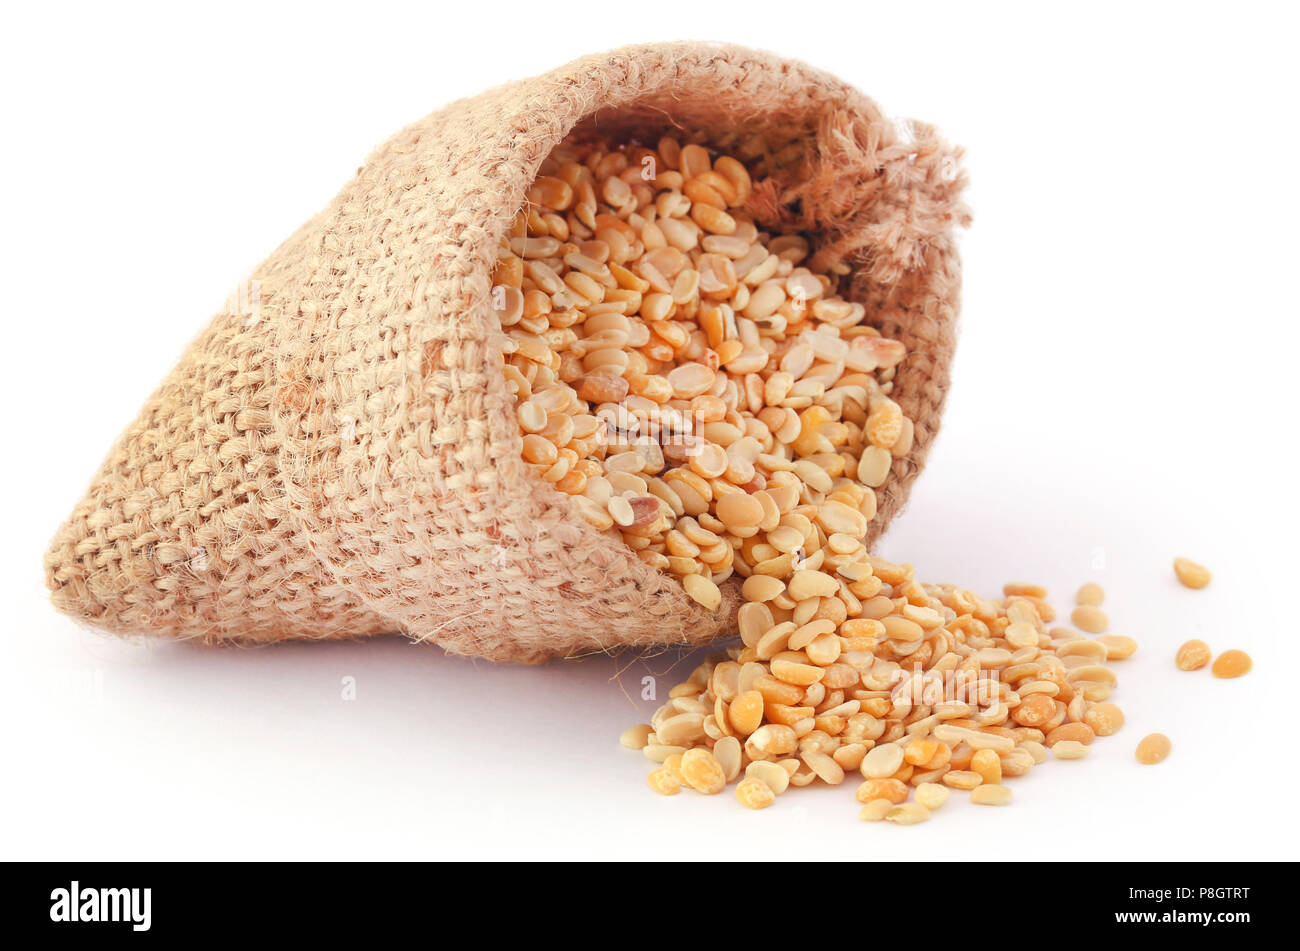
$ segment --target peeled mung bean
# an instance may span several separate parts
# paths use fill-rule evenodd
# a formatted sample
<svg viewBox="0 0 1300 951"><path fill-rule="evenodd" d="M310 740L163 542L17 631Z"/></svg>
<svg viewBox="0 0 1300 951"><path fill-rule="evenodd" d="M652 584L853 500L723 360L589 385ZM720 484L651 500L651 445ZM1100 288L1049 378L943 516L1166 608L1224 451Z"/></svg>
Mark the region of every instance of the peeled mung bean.
<svg viewBox="0 0 1300 951"><path fill-rule="evenodd" d="M1180 646L1176 654L1176 665L1180 670L1189 671L1200 669L1210 662L1212 655L1209 647L1203 640L1192 639Z"/></svg>
<svg viewBox="0 0 1300 951"><path fill-rule="evenodd" d="M708 750L701 748L689 749L682 757L681 772L683 780L694 789L705 794L715 794L721 792L727 781L722 767Z"/></svg>
<svg viewBox="0 0 1300 951"><path fill-rule="evenodd" d="M830 785L837 785L843 781L845 777L844 769L830 756L822 752L809 752L802 753L801 757L809 768L824 782Z"/></svg>
<svg viewBox="0 0 1300 951"><path fill-rule="evenodd" d="M941 781L946 785L956 789L971 790L979 786L982 782L981 776L977 773L967 770L951 770L943 776Z"/></svg>
<svg viewBox="0 0 1300 951"><path fill-rule="evenodd" d="M1228 679L1243 676L1251 670L1253 662L1249 655L1239 650L1229 650L1222 653L1214 660L1211 670L1214 677Z"/></svg>
<svg viewBox="0 0 1300 951"><path fill-rule="evenodd" d="M927 821L930 817L930 811L919 802L911 801L896 806L888 811L885 815L885 820L899 825L912 825Z"/></svg>
<svg viewBox="0 0 1300 951"><path fill-rule="evenodd" d="M860 770L863 776L869 779L874 778L882 778L892 776L903 765L904 757L904 749L896 744L885 744L872 748L866 755L862 762Z"/></svg>
<svg viewBox="0 0 1300 951"><path fill-rule="evenodd" d="M1203 589L1210 583L1212 576L1208 569L1186 558L1179 557L1174 559L1173 565L1176 577L1184 586L1194 589Z"/></svg>
<svg viewBox="0 0 1300 951"><path fill-rule="evenodd" d="M721 592L717 586L711 579L699 574L686 575L682 580L684 588L689 596L708 610L715 610L721 603Z"/></svg>
<svg viewBox="0 0 1300 951"><path fill-rule="evenodd" d="M1126 659L1136 652L1138 645L1135 639L1121 635L1103 635L1097 638L1097 642L1105 646L1105 659L1116 660Z"/></svg>
<svg viewBox="0 0 1300 951"><path fill-rule="evenodd" d="M1139 762L1147 765L1158 763L1167 757L1171 749L1171 742L1166 735L1158 733L1146 735L1139 743L1136 749L1136 757Z"/></svg>
<svg viewBox="0 0 1300 951"><path fill-rule="evenodd" d="M1084 715L1084 721L1094 732L1098 736L1108 736L1113 734L1121 728L1125 721L1124 715L1121 709L1113 703L1104 702L1090 706Z"/></svg>
<svg viewBox="0 0 1300 951"><path fill-rule="evenodd" d="M1071 612L1071 621L1079 629L1095 635L1105 630L1109 623L1107 614L1095 605L1081 604Z"/></svg>
<svg viewBox="0 0 1300 951"><path fill-rule="evenodd" d="M644 749L647 744L649 735L653 732L653 728L648 724L638 724L625 730L620 737L620 743L625 747L638 750Z"/></svg>
<svg viewBox="0 0 1300 951"><path fill-rule="evenodd" d="M746 767L745 776L762 782L767 785L774 795L779 795L785 792L788 787L790 774L782 767L774 763L766 761L756 761L751 763Z"/></svg>
<svg viewBox="0 0 1300 951"><path fill-rule="evenodd" d="M877 799L868 802L861 807L858 816L861 821L881 821L896 807L894 801L887 799Z"/></svg>
<svg viewBox="0 0 1300 951"><path fill-rule="evenodd" d="M740 771L742 760L742 748L739 740L732 736L724 736L715 742L713 749L714 758L723 771L724 780L728 783L736 779Z"/></svg>
<svg viewBox="0 0 1300 951"><path fill-rule="evenodd" d="M1009 804L1012 799L1012 792L1008 787L998 784L976 786L971 792L971 801L976 804L981 805L999 806Z"/></svg>
<svg viewBox="0 0 1300 951"><path fill-rule="evenodd" d="M997 784L1001 782L1002 774L1001 762L997 753L987 748L976 752L971 759L970 770L978 774L983 784Z"/></svg>
<svg viewBox="0 0 1300 951"><path fill-rule="evenodd" d="M647 743L641 750L648 760L663 764L671 755L679 755L686 751L686 747L662 744L655 740Z"/></svg>
<svg viewBox="0 0 1300 951"><path fill-rule="evenodd" d="M1089 582L1081 585L1076 594L1076 605L1100 606L1104 602L1105 596L1104 589L1098 584L1093 582Z"/></svg>
<svg viewBox="0 0 1300 951"><path fill-rule="evenodd" d="M1047 733L1045 742L1049 747L1060 741L1066 740L1079 742L1086 745L1090 745L1096 735L1091 727L1082 722L1073 722L1060 725Z"/></svg>
<svg viewBox="0 0 1300 951"><path fill-rule="evenodd" d="M908 790L902 781L894 778L883 779L869 779L859 785L856 795L859 802L866 803L876 799L884 798L896 803L902 803L908 799Z"/></svg>
<svg viewBox="0 0 1300 951"><path fill-rule="evenodd" d="M756 778L746 777L739 782L736 789L736 798L749 809L758 810L766 808L775 801L776 795L767 784Z"/></svg>
<svg viewBox="0 0 1300 951"><path fill-rule="evenodd" d="M1088 755L1090 748L1081 742L1070 740L1061 740L1051 745L1051 751L1056 758L1066 760L1081 759Z"/></svg>
<svg viewBox="0 0 1300 951"><path fill-rule="evenodd" d="M648 774L647 782L651 789L660 794L666 796L678 794L681 789L681 780L669 769L661 767Z"/></svg>
<svg viewBox="0 0 1300 951"><path fill-rule="evenodd" d="M738 695L729 707L728 714L729 723L733 730L742 737L747 737L755 731L761 724L764 707L763 695L754 689Z"/></svg>
<svg viewBox="0 0 1300 951"><path fill-rule="evenodd" d="M1030 755L1036 764L1040 764L1046 761L1047 757L1047 750L1042 743L1032 740L1027 740L1020 743L1019 748L1026 750Z"/></svg>
<svg viewBox="0 0 1300 951"><path fill-rule="evenodd" d="M949 788L935 783L926 782L918 785L913 794L916 801L928 810L932 812L937 810L945 804L950 794Z"/></svg>

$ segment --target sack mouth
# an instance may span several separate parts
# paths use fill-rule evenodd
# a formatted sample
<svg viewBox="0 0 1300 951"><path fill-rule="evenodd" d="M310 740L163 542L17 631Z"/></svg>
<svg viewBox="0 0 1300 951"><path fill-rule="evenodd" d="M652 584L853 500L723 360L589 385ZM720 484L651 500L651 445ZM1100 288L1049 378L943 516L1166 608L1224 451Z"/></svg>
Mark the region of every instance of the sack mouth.
<svg viewBox="0 0 1300 951"><path fill-rule="evenodd" d="M755 179L755 193L745 207L760 227L775 234L800 233L814 250L805 266L844 273L842 295L867 307L866 323L905 343L909 356L899 368L892 396L918 425L912 451L895 461L889 481L879 490L880 510L870 526L867 544L872 546L903 504L932 444L949 382L948 360L954 347L960 275L953 231L969 224L970 214L959 197L966 184L959 151L942 140L932 126L908 120L893 122L874 103L848 84L803 64L736 46L691 43L636 46L581 60L552 74L553 122L509 193L512 201L495 220L489 270L496 266L498 242L524 203L524 193L553 149L570 136L587 134L654 147L662 135L676 135L744 159ZM492 334L502 333L494 311L483 309ZM577 98L568 91L590 85L605 89ZM522 472L548 493L555 491L529 471ZM657 71L645 67L647 58L665 66Z"/></svg>

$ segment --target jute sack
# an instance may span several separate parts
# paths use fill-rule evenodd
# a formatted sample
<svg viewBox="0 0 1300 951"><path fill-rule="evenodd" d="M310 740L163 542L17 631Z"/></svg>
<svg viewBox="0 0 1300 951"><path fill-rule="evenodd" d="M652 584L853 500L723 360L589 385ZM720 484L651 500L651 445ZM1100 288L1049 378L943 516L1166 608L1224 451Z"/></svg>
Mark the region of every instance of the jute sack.
<svg viewBox="0 0 1300 951"><path fill-rule="evenodd" d="M764 226L808 233L821 265L840 259L854 267L851 296L867 306L867 320L908 347L892 395L915 423L915 447L895 463L871 528L871 543L903 504L935 436L949 381L961 277L953 230L966 222L957 152L919 123L906 135L851 86L803 64L733 46L683 43L623 48L456 102L402 130L377 150L330 205L278 248L252 275L255 306L219 312L125 432L46 555L47 578L57 608L109 631L190 639L208 644L350 637L398 631L456 653L522 663L625 646L703 642L732 630L739 596L731 583L717 612L708 613L684 595L678 581L642 563L621 541L587 526L563 496L525 470L511 395L498 365L505 340L491 306L490 279L498 244L544 157L579 123L648 133L701 130L719 144L760 132L787 157L773 186L757 191L749 209Z"/></svg>

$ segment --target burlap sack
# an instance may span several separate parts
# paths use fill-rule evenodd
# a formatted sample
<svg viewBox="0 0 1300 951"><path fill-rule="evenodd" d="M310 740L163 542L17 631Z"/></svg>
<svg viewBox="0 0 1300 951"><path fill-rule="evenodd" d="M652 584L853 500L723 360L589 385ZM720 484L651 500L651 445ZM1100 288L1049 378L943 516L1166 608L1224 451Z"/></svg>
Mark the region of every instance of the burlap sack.
<svg viewBox="0 0 1300 951"><path fill-rule="evenodd" d="M489 299L495 248L547 153L580 122L653 130L703 130L716 140L761 130L774 142L794 142L798 156L778 187L756 194L750 210L767 224L809 231L824 262L842 257L856 267L852 296L867 305L869 321L908 346L893 395L915 422L915 448L895 464L872 528L872 541L899 510L934 438L948 386L961 279L953 226L966 223L956 153L922 125L905 135L855 89L805 65L737 47L686 43L622 48L452 104L404 129L377 150L330 205L274 252L251 276L260 302L214 318L122 437L46 556L47 577L57 608L104 629L222 643L346 637L398 631L458 653L524 663L622 646L700 642L728 632L738 603L733 584L716 614L687 599L678 582L641 563L621 542L586 525L564 497L526 471L510 395L494 362L504 340Z"/></svg>

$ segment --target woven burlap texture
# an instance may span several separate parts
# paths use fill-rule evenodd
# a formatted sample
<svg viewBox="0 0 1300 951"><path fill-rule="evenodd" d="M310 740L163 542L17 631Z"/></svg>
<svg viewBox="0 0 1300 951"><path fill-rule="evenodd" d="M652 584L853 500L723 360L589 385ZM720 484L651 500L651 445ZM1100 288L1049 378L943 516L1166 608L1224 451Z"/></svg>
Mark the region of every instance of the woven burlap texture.
<svg viewBox="0 0 1300 951"><path fill-rule="evenodd" d="M490 281L497 246L544 157L579 123L633 124L722 135L758 131L804 149L794 173L755 196L752 211L771 226L807 230L823 262L841 257L855 267L851 296L867 305L868 321L909 348L892 393L915 423L915 448L895 464L872 527L872 542L902 505L934 439L948 387L961 280L954 230L967 222L957 153L920 123L903 132L853 87L800 63L733 46L681 43L623 48L457 102L404 129L377 150L336 198L254 271L261 311L217 314L123 435L46 555L47 579L58 609L109 631L190 639L209 644L355 636L398 631L458 653L524 663L612 648L702 642L733 629L738 595L730 583L721 609L708 613L685 596L678 582L641 563L621 541L584 524L564 497L532 475L520 458L521 440L498 361L505 340L491 308Z"/></svg>

